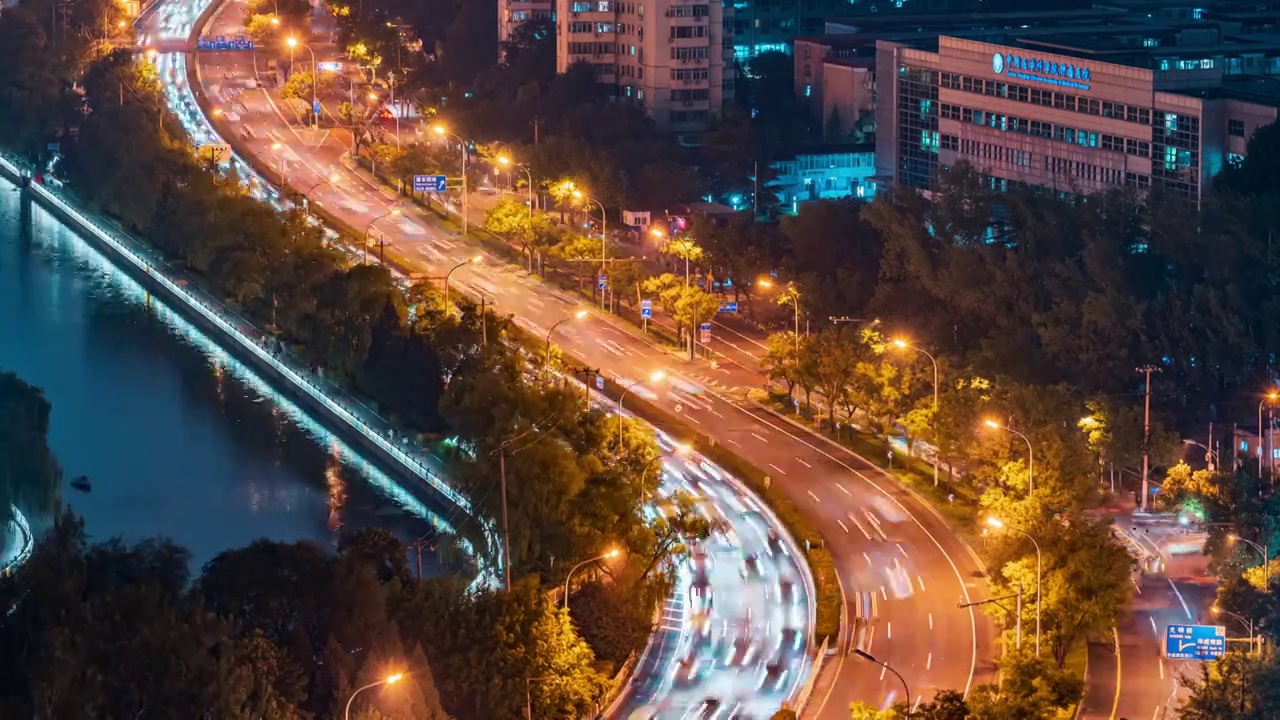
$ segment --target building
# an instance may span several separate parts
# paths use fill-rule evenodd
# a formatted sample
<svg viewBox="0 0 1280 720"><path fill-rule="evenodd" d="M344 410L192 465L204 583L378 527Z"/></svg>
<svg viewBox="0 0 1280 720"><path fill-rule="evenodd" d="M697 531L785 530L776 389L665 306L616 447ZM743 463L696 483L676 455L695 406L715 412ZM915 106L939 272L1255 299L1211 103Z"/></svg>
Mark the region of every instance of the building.
<svg viewBox="0 0 1280 720"><path fill-rule="evenodd" d="M776 177L765 185L778 199L781 212L796 213L799 205L808 201L853 198L871 200L875 193L875 148L873 143L863 143L828 146L806 150L772 164Z"/></svg>
<svg viewBox="0 0 1280 720"><path fill-rule="evenodd" d="M576 62L590 63L599 82L611 88L618 101L637 103L663 128L685 135L703 132L734 94L732 7L726 0L657 0L653 3L612 0L557 0L557 63L560 73Z"/></svg>
<svg viewBox="0 0 1280 720"><path fill-rule="evenodd" d="M878 41L876 59L876 143L877 177L887 184L926 189L937 169L967 161L985 173L998 190L1016 182L1082 194L1120 185L1146 189L1157 183L1193 202L1198 202L1209 179L1229 162L1243 157L1246 143L1256 129L1277 119L1274 104L1253 103L1223 80L1224 67L1211 54L1231 51L1199 45L1178 47L1167 65L1148 50L1118 45L1115 37L1040 35L1001 45L944 35L907 42Z"/></svg>
<svg viewBox="0 0 1280 720"><path fill-rule="evenodd" d="M541 19L552 19L554 15L554 0L498 0L498 37L500 54L502 45L509 39L515 27L528 20Z"/></svg>
<svg viewBox="0 0 1280 720"><path fill-rule="evenodd" d="M849 0L734 0L732 24L734 35L734 56L740 63L763 52L778 52L791 53L793 39L801 35L813 35L822 33L825 21L848 12L851 4Z"/></svg>

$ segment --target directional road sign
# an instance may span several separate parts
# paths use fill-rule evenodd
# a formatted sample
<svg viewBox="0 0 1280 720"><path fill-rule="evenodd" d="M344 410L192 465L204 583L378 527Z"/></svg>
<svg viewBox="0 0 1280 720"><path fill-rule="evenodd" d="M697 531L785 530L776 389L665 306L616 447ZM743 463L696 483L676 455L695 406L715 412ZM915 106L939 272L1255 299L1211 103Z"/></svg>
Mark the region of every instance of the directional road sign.
<svg viewBox="0 0 1280 720"><path fill-rule="evenodd" d="M700 342L705 345L709 343L711 339L711 330L712 326L711 323L707 322L700 325L701 337Z"/></svg>
<svg viewBox="0 0 1280 720"><path fill-rule="evenodd" d="M441 193L446 191L447 187L447 179L445 175L415 175L413 179L413 188L414 192L432 192Z"/></svg>
<svg viewBox="0 0 1280 720"><path fill-rule="evenodd" d="M313 101L312 111L314 115L319 116L321 113L321 103L317 100Z"/></svg>
<svg viewBox="0 0 1280 720"><path fill-rule="evenodd" d="M231 37L219 36L214 37L202 36L198 38L197 46L199 50L224 51L250 51L254 49L254 44L252 40L242 36Z"/></svg>
<svg viewBox="0 0 1280 720"><path fill-rule="evenodd" d="M652 318L652 301L649 299L643 299L641 305L641 316L644 318Z"/></svg>
<svg viewBox="0 0 1280 720"><path fill-rule="evenodd" d="M719 312L724 313L738 313L738 301L726 301L720 303Z"/></svg>
<svg viewBox="0 0 1280 720"><path fill-rule="evenodd" d="M596 374L595 378L595 382L596 386L599 391L604 391L605 381L604 376L600 374Z"/></svg>
<svg viewBox="0 0 1280 720"><path fill-rule="evenodd" d="M607 275L599 275L598 278L598 289L604 290L607 286Z"/></svg>
<svg viewBox="0 0 1280 720"><path fill-rule="evenodd" d="M1224 654L1226 647L1226 631L1224 626L1187 625L1169 625L1166 629L1166 657L1173 659L1184 659L1207 660L1215 659Z"/></svg>

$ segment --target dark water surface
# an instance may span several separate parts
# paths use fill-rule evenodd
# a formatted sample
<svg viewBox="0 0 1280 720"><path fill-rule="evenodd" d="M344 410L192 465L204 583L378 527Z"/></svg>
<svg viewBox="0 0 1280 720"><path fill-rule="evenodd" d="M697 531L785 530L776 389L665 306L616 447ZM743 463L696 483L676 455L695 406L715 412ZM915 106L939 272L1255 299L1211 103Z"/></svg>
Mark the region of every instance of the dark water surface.
<svg viewBox="0 0 1280 720"><path fill-rule="evenodd" d="M163 534L192 550L192 573L220 551L263 537L285 541L308 538L333 547L340 526L382 526L410 541L428 532L430 509L325 431L104 258L36 205L30 208L31 228L24 228L19 194L0 180L0 370L12 370L29 383L42 388L53 407L50 442L64 469L63 500L85 518L88 533L97 540L119 535L130 541ZM70 489L69 482L83 474L92 480L91 493ZM50 518L29 517L37 535Z"/></svg>

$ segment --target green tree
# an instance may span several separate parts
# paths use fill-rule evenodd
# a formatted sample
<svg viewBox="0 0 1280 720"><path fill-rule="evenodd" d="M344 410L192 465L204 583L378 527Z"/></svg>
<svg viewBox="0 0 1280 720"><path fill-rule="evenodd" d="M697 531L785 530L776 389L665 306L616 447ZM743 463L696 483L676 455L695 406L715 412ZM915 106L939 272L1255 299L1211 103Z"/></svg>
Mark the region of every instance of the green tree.
<svg viewBox="0 0 1280 720"><path fill-rule="evenodd" d="M322 96L332 91L335 85L334 75L327 73L319 73L319 84L313 89L317 75L313 72L308 70L301 70L292 73L280 91L281 98L294 99L310 104L315 95Z"/></svg>
<svg viewBox="0 0 1280 720"><path fill-rule="evenodd" d="M5 432L0 434L0 524L8 525L11 508L16 506L41 513L53 511L62 479L61 467L47 443L51 407L40 390L25 383L13 373L0 372L0 427L5 427Z"/></svg>
<svg viewBox="0 0 1280 720"><path fill-rule="evenodd" d="M719 310L720 301L718 296L704 291L698 286L685 287L676 303L674 317L681 324L689 329L689 355L692 360L695 353L695 330L704 322L709 322Z"/></svg>
<svg viewBox="0 0 1280 720"><path fill-rule="evenodd" d="M1189 678L1187 683L1190 693L1179 709L1180 716L1189 720L1260 720L1272 716L1280 700L1280 668L1275 653L1250 654L1231 651L1215 662L1203 663L1199 670L1199 677Z"/></svg>
<svg viewBox="0 0 1280 720"><path fill-rule="evenodd" d="M771 382L782 381L787 389L788 399L792 398L798 381L798 370L797 339L795 334L791 332L770 334L766 340L766 352L762 359L762 369Z"/></svg>

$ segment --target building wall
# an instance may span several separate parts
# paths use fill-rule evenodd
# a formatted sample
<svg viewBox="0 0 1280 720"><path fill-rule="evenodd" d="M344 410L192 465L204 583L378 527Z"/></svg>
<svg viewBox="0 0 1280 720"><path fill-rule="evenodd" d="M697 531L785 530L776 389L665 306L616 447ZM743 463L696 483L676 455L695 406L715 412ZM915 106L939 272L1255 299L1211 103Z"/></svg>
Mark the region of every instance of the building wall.
<svg viewBox="0 0 1280 720"><path fill-rule="evenodd" d="M822 34L826 18L836 17L848 11L850 5L848 0L735 0L733 20L735 58L741 62L761 53L770 51L791 52L793 40L798 36Z"/></svg>
<svg viewBox="0 0 1280 720"><path fill-rule="evenodd" d="M515 27L527 20L552 17L554 3L550 0L498 0L498 14L499 50L501 54L501 45L507 41Z"/></svg>
<svg viewBox="0 0 1280 720"><path fill-rule="evenodd" d="M860 141L853 136L861 117L874 113L875 89L875 72L871 62L862 67L830 62L824 68L821 113L820 117L829 142ZM839 121L836 128L830 127L833 116ZM832 138L833 129L838 136Z"/></svg>
<svg viewBox="0 0 1280 720"><path fill-rule="evenodd" d="M873 176L875 172L874 148L866 147L850 151L838 151L803 153L795 157L774 163L772 167L778 175L767 184L769 189L778 199L784 212L796 212L801 203L819 200L833 200L853 197L870 201L874 197L876 186Z"/></svg>
<svg viewBox="0 0 1280 720"><path fill-rule="evenodd" d="M660 127L683 133L701 132L720 113L725 101L733 98L732 32L728 25L733 13L721 0L658 0L654 2L623 2L615 0L560 0L557 9L557 63L560 73L579 60L595 66L597 80L611 87L619 101L634 102L644 108Z"/></svg>
<svg viewBox="0 0 1280 720"><path fill-rule="evenodd" d="M936 168L966 160L992 178L993 187L1003 189L1011 182L1050 187L1060 191L1085 194L1117 185L1145 188L1159 182L1189 200L1198 201L1208 178L1225 162L1227 112L1245 112L1245 103L1217 108L1215 102L1156 90L1152 71L942 36L936 53L883 42L878 44L877 172L898 185L926 188ZM1255 128L1267 112L1262 109L1248 111L1248 123Z"/></svg>
<svg viewBox="0 0 1280 720"><path fill-rule="evenodd" d="M823 87L824 61L828 54L828 46L819 39L797 38L794 42L794 86L797 98L812 117L819 117L823 108Z"/></svg>

